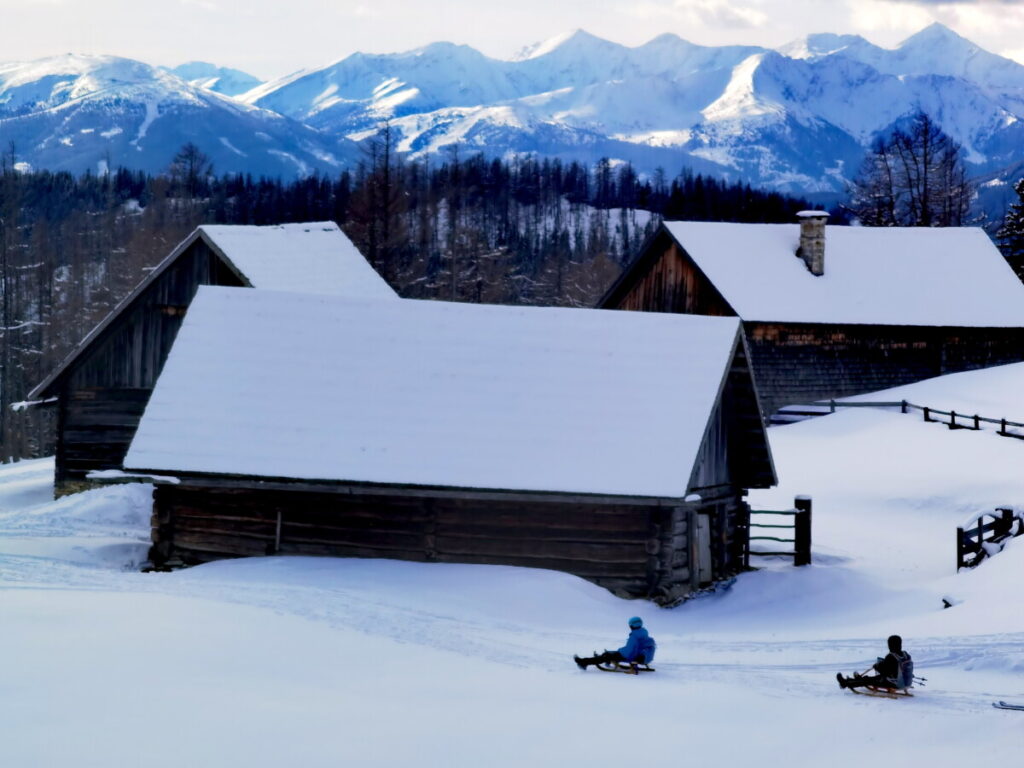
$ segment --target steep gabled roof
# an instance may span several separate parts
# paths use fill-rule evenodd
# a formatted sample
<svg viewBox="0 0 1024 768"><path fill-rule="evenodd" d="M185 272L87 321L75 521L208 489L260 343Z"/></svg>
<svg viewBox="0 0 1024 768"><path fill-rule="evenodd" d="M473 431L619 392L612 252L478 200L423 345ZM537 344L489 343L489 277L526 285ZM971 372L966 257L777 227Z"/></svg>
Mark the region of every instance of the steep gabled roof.
<svg viewBox="0 0 1024 768"><path fill-rule="evenodd" d="M448 487L682 498L741 338L738 319L559 308L496 306L409 300L390 302L203 286L193 302L125 460L125 468L152 472Z"/></svg>
<svg viewBox="0 0 1024 768"><path fill-rule="evenodd" d="M394 299L398 296L373 269L347 236L332 222L266 226L204 225L199 227L154 268L139 285L112 310L75 348L53 372L30 392L28 399L33 400L51 396L55 385L128 307L132 305L197 241L202 240L238 278L243 285L250 287Z"/></svg>
<svg viewBox="0 0 1024 768"><path fill-rule="evenodd" d="M268 226L202 225L197 231L219 255L232 265L250 287L264 289L357 296L369 298L396 298L397 294L376 272L347 236L332 222L311 223Z"/></svg>
<svg viewBox="0 0 1024 768"><path fill-rule="evenodd" d="M876 228L831 226L826 229L825 274L813 276L796 253L799 243L799 224L746 224L694 222L665 222L660 232L673 238L744 321L970 327L1024 327L1024 287L983 230L976 228ZM632 275L643 272L651 261L643 255L610 292L627 290Z"/></svg>

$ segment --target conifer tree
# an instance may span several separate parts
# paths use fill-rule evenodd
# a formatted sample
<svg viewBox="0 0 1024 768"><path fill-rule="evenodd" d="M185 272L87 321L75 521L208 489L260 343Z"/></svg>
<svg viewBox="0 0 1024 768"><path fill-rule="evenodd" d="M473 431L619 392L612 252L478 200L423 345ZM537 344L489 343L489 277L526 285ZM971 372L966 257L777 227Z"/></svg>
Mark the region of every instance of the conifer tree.
<svg viewBox="0 0 1024 768"><path fill-rule="evenodd" d="M1015 184L1014 190L1017 196L1017 200L1010 204L1002 225L997 234L997 241L1004 256L1020 279L1024 280L1024 177Z"/></svg>

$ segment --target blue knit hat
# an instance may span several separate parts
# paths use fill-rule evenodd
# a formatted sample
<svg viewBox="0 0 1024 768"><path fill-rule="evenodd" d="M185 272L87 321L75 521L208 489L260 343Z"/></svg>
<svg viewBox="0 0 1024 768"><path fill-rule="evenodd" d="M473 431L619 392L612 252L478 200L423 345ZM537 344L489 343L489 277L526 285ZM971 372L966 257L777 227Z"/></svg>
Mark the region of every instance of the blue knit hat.
<svg viewBox="0 0 1024 768"><path fill-rule="evenodd" d="M631 628L635 629L639 628L643 626L643 622L641 618L637 616L633 616L628 620L628 624Z"/></svg>

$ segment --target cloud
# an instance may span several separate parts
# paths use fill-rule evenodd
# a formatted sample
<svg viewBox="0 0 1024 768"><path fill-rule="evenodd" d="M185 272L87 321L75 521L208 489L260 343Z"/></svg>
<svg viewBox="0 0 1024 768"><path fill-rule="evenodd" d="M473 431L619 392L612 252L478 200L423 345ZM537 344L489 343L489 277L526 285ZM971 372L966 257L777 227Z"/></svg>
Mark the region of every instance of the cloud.
<svg viewBox="0 0 1024 768"><path fill-rule="evenodd" d="M935 6L951 5L1024 5L1024 0L884 0L885 2L906 3Z"/></svg>
<svg viewBox="0 0 1024 768"><path fill-rule="evenodd" d="M663 19L670 22L691 26L721 28L753 28L765 24L769 18L765 12L750 5L762 5L757 2L740 7L730 0L671 0L671 2L660 2L656 0L649 2L631 3L622 7L621 10L636 18L647 19Z"/></svg>

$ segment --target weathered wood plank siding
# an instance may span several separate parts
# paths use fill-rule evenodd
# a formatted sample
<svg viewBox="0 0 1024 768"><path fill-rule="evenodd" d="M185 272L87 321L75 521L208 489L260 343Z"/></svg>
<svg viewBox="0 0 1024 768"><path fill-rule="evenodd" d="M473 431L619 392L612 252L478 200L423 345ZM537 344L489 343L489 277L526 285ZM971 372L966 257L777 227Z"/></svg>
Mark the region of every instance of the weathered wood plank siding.
<svg viewBox="0 0 1024 768"><path fill-rule="evenodd" d="M121 314L94 342L91 349L76 362L61 385L55 473L58 492L78 489L89 471L119 468L180 327L186 310L200 285L241 285L240 281L202 241L197 241L124 310Z"/></svg>
<svg viewBox="0 0 1024 768"><path fill-rule="evenodd" d="M556 498L534 501L431 497L420 497L409 491L386 495L304 491L298 483L294 491L247 488L214 488L185 485L160 485L155 492L151 559L159 564L178 557L187 565L227 557L282 554L391 558L425 562L497 564L551 569L575 574L627 597L645 597L669 603L691 591L687 516L693 508L713 516L716 532L716 579L738 570L737 517L744 504L729 492L695 505L624 504L563 502Z"/></svg>
<svg viewBox="0 0 1024 768"><path fill-rule="evenodd" d="M723 316L731 316L735 314L719 292L703 274L692 260L682 252L678 245L666 238L657 241L658 254L646 269L639 269L628 291L623 294L616 308L630 310Z"/></svg>

